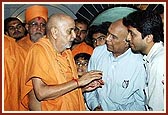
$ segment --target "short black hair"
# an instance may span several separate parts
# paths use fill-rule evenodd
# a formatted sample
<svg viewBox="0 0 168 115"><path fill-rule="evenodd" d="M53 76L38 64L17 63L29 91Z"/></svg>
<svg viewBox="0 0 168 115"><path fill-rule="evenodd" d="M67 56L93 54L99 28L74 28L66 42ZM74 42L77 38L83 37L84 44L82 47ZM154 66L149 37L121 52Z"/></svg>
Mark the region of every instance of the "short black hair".
<svg viewBox="0 0 168 115"><path fill-rule="evenodd" d="M4 35L6 31L7 33L8 31L8 24L12 21L18 20L22 25L24 28L24 25L21 20L20 20L16 17L9 17L5 19L4 22Z"/></svg>
<svg viewBox="0 0 168 115"><path fill-rule="evenodd" d="M86 53L79 53L75 55L74 58L75 61L80 58L83 58L84 60L88 60L88 62L91 56L90 54Z"/></svg>
<svg viewBox="0 0 168 115"><path fill-rule="evenodd" d="M74 23L79 23L84 24L88 26L89 24L90 23L86 20L81 18L78 18L74 20L76 22Z"/></svg>
<svg viewBox="0 0 168 115"><path fill-rule="evenodd" d="M142 39L144 39L145 36L152 34L153 36L153 41L154 43L157 42L163 41L164 43L164 36L163 27L163 23L161 17L158 13L152 11L144 10L137 10L139 11L135 11L129 14L125 17L123 19L123 23L126 27L131 26L137 29L142 35Z"/></svg>
<svg viewBox="0 0 168 115"><path fill-rule="evenodd" d="M93 34L97 33L101 33L105 35L107 35L109 26L110 26L112 22L111 22L105 21L107 22L102 22L102 24L97 25L93 25L89 27L88 34L88 36L87 36L89 40L90 38L91 42L93 40L92 35L93 37Z"/></svg>

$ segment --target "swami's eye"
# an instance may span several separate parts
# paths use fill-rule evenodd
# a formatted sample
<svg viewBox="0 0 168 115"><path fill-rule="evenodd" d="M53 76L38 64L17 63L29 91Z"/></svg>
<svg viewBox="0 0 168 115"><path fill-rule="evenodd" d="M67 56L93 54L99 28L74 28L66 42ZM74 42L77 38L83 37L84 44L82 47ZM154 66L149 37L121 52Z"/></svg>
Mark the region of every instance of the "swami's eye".
<svg viewBox="0 0 168 115"><path fill-rule="evenodd" d="M71 34L74 29L75 28L71 28L67 30L67 34Z"/></svg>

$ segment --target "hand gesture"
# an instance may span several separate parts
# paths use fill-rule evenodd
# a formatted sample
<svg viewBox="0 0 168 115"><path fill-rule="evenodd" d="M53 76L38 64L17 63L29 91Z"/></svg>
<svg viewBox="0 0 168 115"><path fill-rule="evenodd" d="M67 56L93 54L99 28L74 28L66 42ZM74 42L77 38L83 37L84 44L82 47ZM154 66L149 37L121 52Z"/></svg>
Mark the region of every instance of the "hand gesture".
<svg viewBox="0 0 168 115"><path fill-rule="evenodd" d="M83 87L84 86L88 85L90 83L95 80L98 80L102 78L102 71L95 70L91 70L93 71L86 72L83 76L78 79L79 86Z"/></svg>
<svg viewBox="0 0 168 115"><path fill-rule="evenodd" d="M104 82L101 78L100 80L97 80L93 81L84 87L82 89L83 92L86 92L94 90L97 88L101 88L102 86L103 84L104 86Z"/></svg>

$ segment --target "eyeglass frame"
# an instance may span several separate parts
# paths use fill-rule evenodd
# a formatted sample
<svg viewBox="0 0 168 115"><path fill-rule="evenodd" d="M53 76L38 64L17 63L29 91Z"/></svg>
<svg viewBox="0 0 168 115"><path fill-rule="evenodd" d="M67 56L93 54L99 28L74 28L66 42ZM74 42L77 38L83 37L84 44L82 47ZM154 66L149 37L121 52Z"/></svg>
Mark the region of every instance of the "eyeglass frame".
<svg viewBox="0 0 168 115"><path fill-rule="evenodd" d="M46 27L46 23L42 23L38 24L37 22L32 22L28 24L30 25L29 26L33 28L38 28L40 25L40 28L45 29Z"/></svg>
<svg viewBox="0 0 168 115"><path fill-rule="evenodd" d="M76 62L75 62L77 66L80 66L81 68L81 65L87 67L89 62L82 63L78 61Z"/></svg>
<svg viewBox="0 0 168 115"><path fill-rule="evenodd" d="M92 41L94 44L98 42L97 41L101 42L102 41L107 37L103 35L102 35L97 38L92 38Z"/></svg>

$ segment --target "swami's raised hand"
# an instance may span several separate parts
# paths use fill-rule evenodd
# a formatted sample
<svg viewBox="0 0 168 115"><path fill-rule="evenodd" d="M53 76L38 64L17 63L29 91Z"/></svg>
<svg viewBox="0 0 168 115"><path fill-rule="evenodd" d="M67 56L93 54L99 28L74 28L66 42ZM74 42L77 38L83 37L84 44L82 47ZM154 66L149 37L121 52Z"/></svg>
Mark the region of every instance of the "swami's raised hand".
<svg viewBox="0 0 168 115"><path fill-rule="evenodd" d="M79 85L81 87L88 85L90 83L95 80L100 80L102 77L102 71L96 70L91 70L93 71L86 72L83 76L78 79Z"/></svg>

